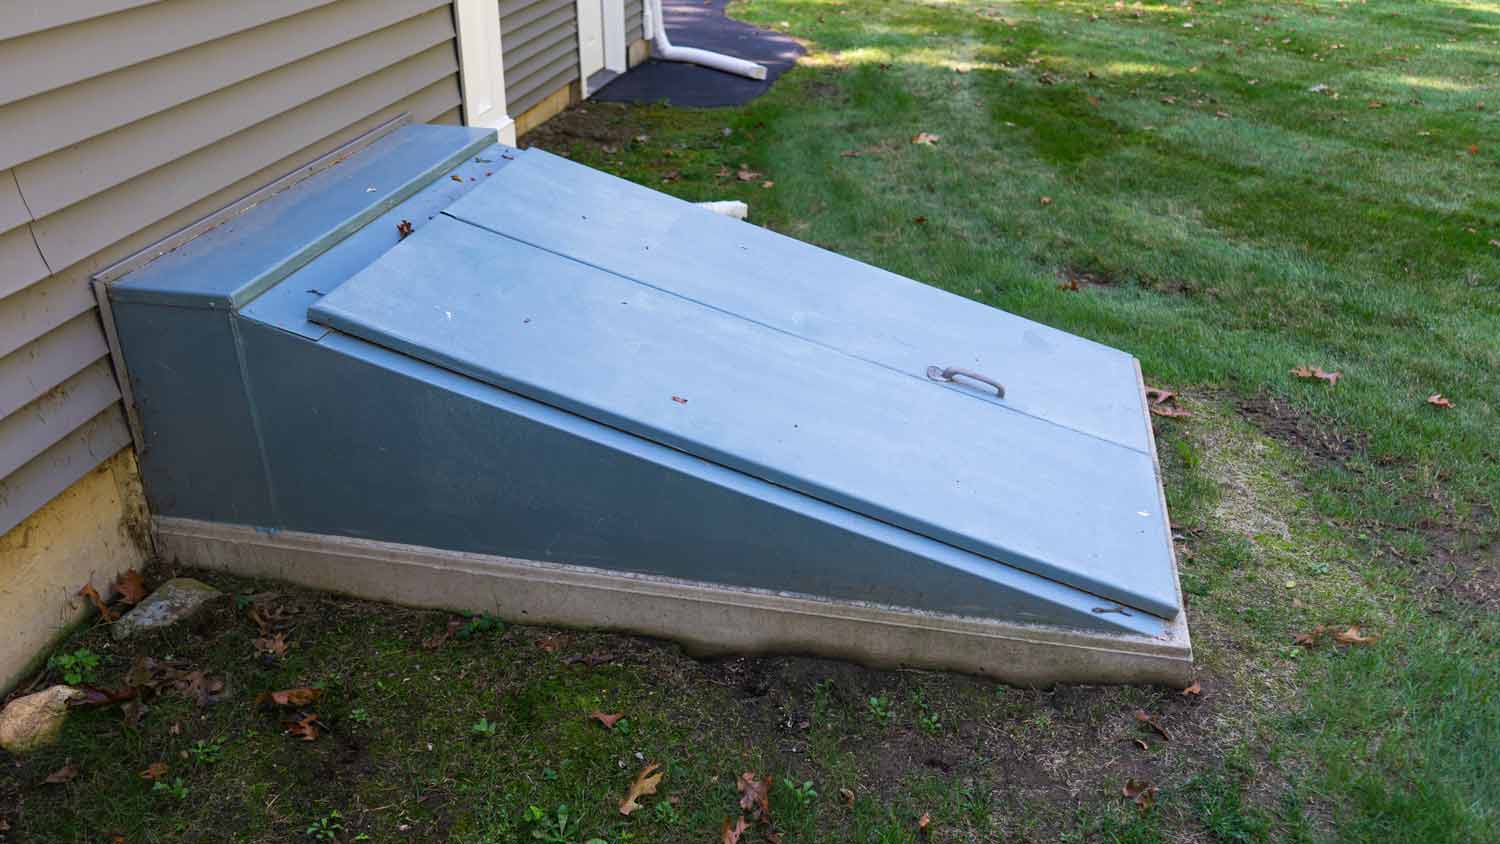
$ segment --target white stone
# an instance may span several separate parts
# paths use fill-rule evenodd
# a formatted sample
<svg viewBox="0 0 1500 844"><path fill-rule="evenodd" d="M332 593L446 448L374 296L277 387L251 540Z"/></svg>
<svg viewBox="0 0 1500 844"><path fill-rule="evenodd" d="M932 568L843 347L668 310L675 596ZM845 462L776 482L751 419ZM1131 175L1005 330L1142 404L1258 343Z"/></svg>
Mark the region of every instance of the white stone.
<svg viewBox="0 0 1500 844"><path fill-rule="evenodd" d="M200 581L190 578L175 578L163 584L127 614L112 625L113 638L124 639L142 632L161 629L192 617L215 600L224 597L223 593Z"/></svg>

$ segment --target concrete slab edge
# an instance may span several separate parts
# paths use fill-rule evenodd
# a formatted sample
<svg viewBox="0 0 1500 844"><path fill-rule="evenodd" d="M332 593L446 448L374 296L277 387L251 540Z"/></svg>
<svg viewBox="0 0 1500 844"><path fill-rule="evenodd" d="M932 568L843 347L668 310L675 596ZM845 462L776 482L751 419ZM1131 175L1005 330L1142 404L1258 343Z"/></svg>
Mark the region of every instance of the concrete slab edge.
<svg viewBox="0 0 1500 844"><path fill-rule="evenodd" d="M975 674L1026 687L1059 683L1188 685L1193 672L1185 618L1180 614L1168 638L1105 635L947 615L574 566L352 538L160 517L155 519L158 550L164 558L188 565L289 582L315 589L410 606L490 613L512 622L631 632L678 641L692 654L805 654L845 659L879 668L922 668Z"/></svg>

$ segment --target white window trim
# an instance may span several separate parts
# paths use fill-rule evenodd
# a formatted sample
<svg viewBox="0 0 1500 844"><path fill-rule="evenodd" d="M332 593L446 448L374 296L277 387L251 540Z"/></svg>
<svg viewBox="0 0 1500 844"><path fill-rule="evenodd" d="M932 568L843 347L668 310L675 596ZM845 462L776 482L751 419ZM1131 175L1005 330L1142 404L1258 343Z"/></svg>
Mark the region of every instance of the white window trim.
<svg viewBox="0 0 1500 844"><path fill-rule="evenodd" d="M496 129L501 142L513 145L517 142L514 120L507 114L506 105L499 7L499 0L454 0L453 4L459 61L464 125Z"/></svg>

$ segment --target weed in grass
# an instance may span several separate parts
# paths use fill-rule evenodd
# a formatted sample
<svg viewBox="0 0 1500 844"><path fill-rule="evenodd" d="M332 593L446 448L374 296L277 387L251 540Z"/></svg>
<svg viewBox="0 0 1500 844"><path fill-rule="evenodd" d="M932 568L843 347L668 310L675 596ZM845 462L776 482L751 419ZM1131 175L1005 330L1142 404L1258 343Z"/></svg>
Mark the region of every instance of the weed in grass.
<svg viewBox="0 0 1500 844"><path fill-rule="evenodd" d="M187 749L193 762L199 766L216 764L220 760L223 748L222 742L216 738L211 740L199 740Z"/></svg>
<svg viewBox="0 0 1500 844"><path fill-rule="evenodd" d="M457 638L467 640L483 634L495 632L503 632L505 628L503 621L496 617L488 615L476 615L469 618L455 633Z"/></svg>
<svg viewBox="0 0 1500 844"><path fill-rule="evenodd" d="M362 707L355 707L349 713L349 718L356 723L363 725L367 724L371 721L371 717L367 710Z"/></svg>
<svg viewBox="0 0 1500 844"><path fill-rule="evenodd" d="M869 714L878 724L885 725L890 723L894 715L894 711L889 697L884 694L869 697L866 702Z"/></svg>
<svg viewBox="0 0 1500 844"><path fill-rule="evenodd" d="M470 726L470 732L476 735L492 737L496 734L499 728L498 723L492 722L485 718L481 718Z"/></svg>
<svg viewBox="0 0 1500 844"><path fill-rule="evenodd" d="M313 820L304 831L305 836L316 841L336 841L340 833L344 830L343 816L339 810L331 810L326 814Z"/></svg>
<svg viewBox="0 0 1500 844"><path fill-rule="evenodd" d="M59 672L63 682L69 685L76 685L90 681L101 661L99 656L88 649L82 648L69 653L59 653L50 657L47 664L49 668Z"/></svg>
<svg viewBox="0 0 1500 844"><path fill-rule="evenodd" d="M170 783L165 781L157 781L152 786L152 792L181 801L186 799L189 793L189 789L181 777L174 777Z"/></svg>
<svg viewBox="0 0 1500 844"><path fill-rule="evenodd" d="M918 688L913 691L911 696L912 702L918 713L918 725L921 730L931 735L936 735L942 732L941 718L928 702L922 689Z"/></svg>
<svg viewBox="0 0 1500 844"><path fill-rule="evenodd" d="M532 827L530 833L531 838L549 844L576 844L574 838L578 830L578 821L571 817L569 807L565 804L560 804L551 814L535 804L528 806L523 819Z"/></svg>

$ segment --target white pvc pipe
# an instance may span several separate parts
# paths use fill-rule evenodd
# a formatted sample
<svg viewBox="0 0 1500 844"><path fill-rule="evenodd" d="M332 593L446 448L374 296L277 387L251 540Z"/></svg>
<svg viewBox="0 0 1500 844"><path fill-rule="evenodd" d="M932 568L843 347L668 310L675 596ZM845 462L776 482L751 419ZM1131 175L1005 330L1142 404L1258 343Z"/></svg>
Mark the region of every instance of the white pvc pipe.
<svg viewBox="0 0 1500 844"><path fill-rule="evenodd" d="M762 65L726 55L696 48L673 46L667 36L661 4L661 0L646 0L654 31L653 56L665 60L695 64L762 81L767 75L767 69Z"/></svg>

